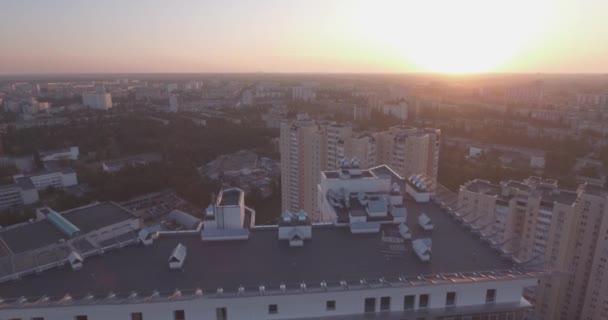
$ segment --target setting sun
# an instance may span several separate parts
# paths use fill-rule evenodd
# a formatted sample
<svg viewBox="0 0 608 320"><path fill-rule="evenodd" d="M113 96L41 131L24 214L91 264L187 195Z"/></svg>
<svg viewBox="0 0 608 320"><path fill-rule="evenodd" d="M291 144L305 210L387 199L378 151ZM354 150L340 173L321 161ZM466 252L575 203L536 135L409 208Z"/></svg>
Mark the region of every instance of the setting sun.
<svg viewBox="0 0 608 320"><path fill-rule="evenodd" d="M389 1L381 4L366 2L355 8L354 21L358 33L365 35L366 39L402 58L406 62L414 64L423 71L454 73L486 72L494 69L506 63L530 44L549 22L544 0L540 1L517 0L513 1L488 1L480 0L446 1L439 0L423 1Z"/></svg>

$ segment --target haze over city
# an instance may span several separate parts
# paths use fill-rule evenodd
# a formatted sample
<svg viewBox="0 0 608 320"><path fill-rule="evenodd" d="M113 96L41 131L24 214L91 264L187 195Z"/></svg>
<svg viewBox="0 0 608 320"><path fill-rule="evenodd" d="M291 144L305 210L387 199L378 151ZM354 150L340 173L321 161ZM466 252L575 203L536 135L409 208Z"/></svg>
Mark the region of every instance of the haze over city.
<svg viewBox="0 0 608 320"><path fill-rule="evenodd" d="M261 1L178 1L81 1L57 0L48 5L32 0L12 1L2 1L0 13L0 74L49 73L212 72L302 72L369 73L435 72L460 73L480 72L511 73L602 73L608 71L608 24L605 20L608 2L600 0L462 0L401 1L397 0L365 1L361 0Z"/></svg>
<svg viewBox="0 0 608 320"><path fill-rule="evenodd" d="M293 0L71 0L0 0L0 320L528 320L608 320L608 25L606 0Z"/></svg>

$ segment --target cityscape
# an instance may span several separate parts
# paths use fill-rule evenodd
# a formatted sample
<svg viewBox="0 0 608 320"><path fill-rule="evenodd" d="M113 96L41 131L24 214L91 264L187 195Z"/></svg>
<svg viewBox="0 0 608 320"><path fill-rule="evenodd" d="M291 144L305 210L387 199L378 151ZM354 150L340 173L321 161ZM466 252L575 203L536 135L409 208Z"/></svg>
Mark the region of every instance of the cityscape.
<svg viewBox="0 0 608 320"><path fill-rule="evenodd" d="M608 46L608 35L585 29L607 5L591 0L552 2L543 0L506 4L469 0L459 5L435 0L422 4L394 1L336 1L287 4L264 0L256 4L184 1L181 5L166 1L131 1L118 12L119 2L92 3L58 0L47 3L8 1L0 15L0 163L0 320L156 320L227 319L564 320L608 320ZM527 45L551 38L550 29L571 47L582 41L571 34L584 33L598 43L596 52ZM394 31L393 25L415 28L434 16L446 23L420 31ZM210 43L198 44L194 29L164 37L178 26L197 27ZM116 21L113 25L85 20L103 12ZM396 49L408 51L398 61L384 45L389 39ZM558 23L558 18L579 20L579 28L560 33L574 23ZM420 32L446 43L427 45ZM436 4L452 10L455 17L434 11ZM26 36L44 52L35 52L22 39ZM166 31L156 31L155 19L167 22ZM60 22L45 29L40 16ZM487 47L477 43L495 34L505 41L486 40ZM326 13L310 10L313 5L325 5ZM243 22L230 27L227 19L238 18ZM505 24L518 19L522 25L505 28ZM298 34L302 46L290 42ZM170 45L175 55L163 55ZM257 46L240 49L254 40ZM97 51L98 40L107 50ZM270 29L268 18L277 19Z"/></svg>

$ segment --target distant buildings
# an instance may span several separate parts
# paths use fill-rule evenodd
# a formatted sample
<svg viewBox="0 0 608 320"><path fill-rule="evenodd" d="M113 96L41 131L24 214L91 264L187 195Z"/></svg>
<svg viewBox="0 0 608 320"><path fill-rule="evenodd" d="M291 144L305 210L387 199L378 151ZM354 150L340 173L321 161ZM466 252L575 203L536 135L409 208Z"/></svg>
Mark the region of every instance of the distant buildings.
<svg viewBox="0 0 608 320"><path fill-rule="evenodd" d="M252 91L253 90L244 90L241 97L241 104L244 106L249 106L253 105L254 101L254 95Z"/></svg>
<svg viewBox="0 0 608 320"><path fill-rule="evenodd" d="M162 155L155 153L145 153L147 154L142 154L130 156L118 159L103 161L101 165L102 170L107 173L115 173L127 167L133 167L139 165L145 165L150 163L159 162L162 160Z"/></svg>
<svg viewBox="0 0 608 320"><path fill-rule="evenodd" d="M79 154L79 146L71 146L71 147L53 150L43 151L39 152L40 158L42 162L46 161L69 160L78 160Z"/></svg>
<svg viewBox="0 0 608 320"><path fill-rule="evenodd" d="M198 170L210 180L220 180L224 186L240 186L243 190L247 192L255 189L259 190L264 197L270 196L274 190L271 187L272 183L277 182L280 174L280 163L269 158L262 157L251 151L247 150L241 150L234 153L221 155Z"/></svg>
<svg viewBox="0 0 608 320"><path fill-rule="evenodd" d="M178 84L176 83L169 83L171 84L167 84L166 89L167 93L169 93L169 94L178 89Z"/></svg>
<svg viewBox="0 0 608 320"><path fill-rule="evenodd" d="M105 87L103 83L95 83L94 87L95 89L95 93L83 93L82 96L83 101L83 105L94 109L107 110L112 107L112 101L111 94L106 92Z"/></svg>
<svg viewBox="0 0 608 320"><path fill-rule="evenodd" d="M178 111L179 109L179 98L177 95L173 94L171 94L169 98L169 112L173 112L174 113Z"/></svg>
<svg viewBox="0 0 608 320"><path fill-rule="evenodd" d="M470 181L461 187L458 197L457 214L492 244L519 261L548 270L548 275L542 278L535 292L531 291L527 294L535 303L534 315L530 319L546 320L555 319L605 319L608 302L608 274L605 270L608 266L608 192L605 188L584 183L576 190L565 190L558 188L556 180L546 180L536 177L531 177L521 182L513 181L503 181L499 185L480 180Z"/></svg>
<svg viewBox="0 0 608 320"><path fill-rule="evenodd" d="M320 180L320 171L337 169L341 160L356 158L362 168L368 168L375 165L388 164L400 175L406 177L421 173L433 179L437 178L441 130L433 129L418 129L410 127L394 127L385 132L373 133L353 134L352 127L329 123L318 123L308 119L282 124L280 138L282 193L282 206L284 210L298 211L302 209L310 213L314 222L321 218L317 206L317 185Z"/></svg>
<svg viewBox="0 0 608 320"><path fill-rule="evenodd" d="M78 185L76 172L70 168L63 168L58 170L44 171L26 175L21 174L13 176L14 183L0 186L0 209L4 209L16 206L32 204L39 200L39 191L43 191L51 187L58 189L62 189L66 187Z"/></svg>
<svg viewBox="0 0 608 320"><path fill-rule="evenodd" d="M543 82L539 80L529 83L516 86L510 87L506 89L505 97L506 103L525 104L538 105L542 103L544 98L544 87Z"/></svg>
<svg viewBox="0 0 608 320"><path fill-rule="evenodd" d="M309 86L297 86L292 88L292 96L293 100L309 101L313 101L316 97L316 93L315 93L313 88Z"/></svg>
<svg viewBox="0 0 608 320"><path fill-rule="evenodd" d="M608 106L608 93L601 94L595 93L584 93L582 94L578 94L577 97L577 102L579 106Z"/></svg>

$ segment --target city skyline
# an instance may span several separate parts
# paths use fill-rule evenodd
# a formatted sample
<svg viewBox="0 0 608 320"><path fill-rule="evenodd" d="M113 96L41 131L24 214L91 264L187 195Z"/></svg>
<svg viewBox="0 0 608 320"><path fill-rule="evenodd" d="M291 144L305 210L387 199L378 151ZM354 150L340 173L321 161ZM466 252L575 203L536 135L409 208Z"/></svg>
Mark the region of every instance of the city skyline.
<svg viewBox="0 0 608 320"><path fill-rule="evenodd" d="M288 3L277 1L243 2L230 6L218 1L201 2L185 1L177 5L168 1L89 2L55 1L51 7L34 1L10 1L4 4L0 17L0 39L4 43L0 55L0 74L86 73L203 72L401 73L416 72L461 73L603 73L608 71L607 45L600 39L608 39L608 30L600 19L608 4L597 0L572 1L562 0L513 1L509 2L469 0L456 3L438 0L421 3L405 1L337 1L326 2L315 1Z"/></svg>

